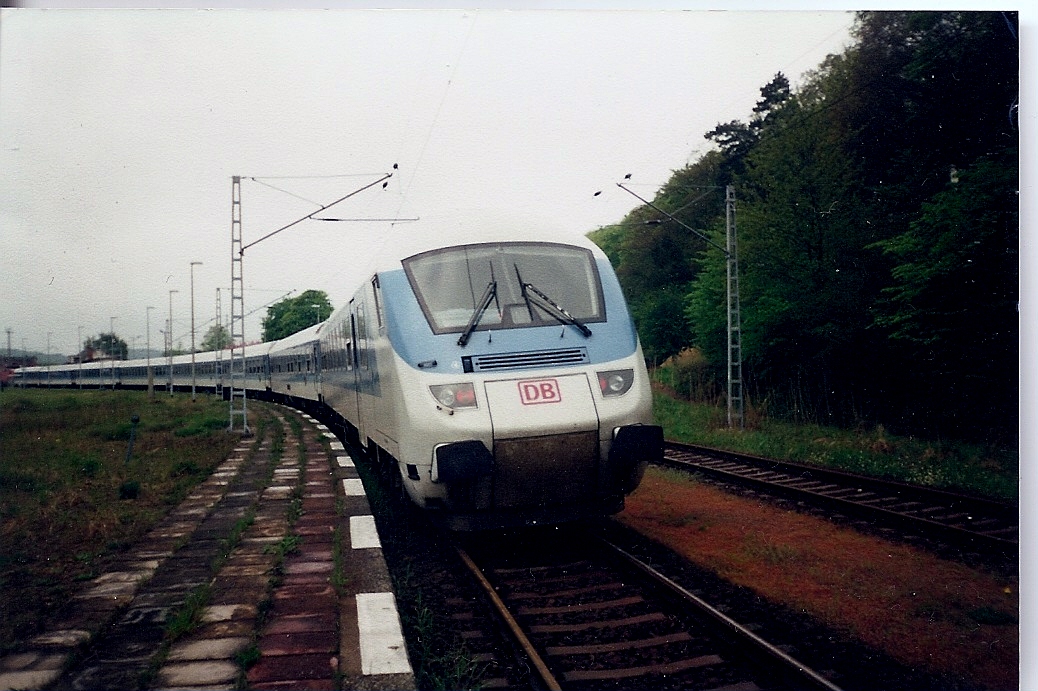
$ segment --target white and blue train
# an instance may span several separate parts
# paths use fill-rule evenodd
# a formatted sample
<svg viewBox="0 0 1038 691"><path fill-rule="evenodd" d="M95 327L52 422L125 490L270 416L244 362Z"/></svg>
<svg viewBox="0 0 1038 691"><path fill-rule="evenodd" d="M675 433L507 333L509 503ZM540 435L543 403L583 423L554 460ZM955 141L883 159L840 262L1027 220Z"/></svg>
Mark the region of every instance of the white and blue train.
<svg viewBox="0 0 1038 691"><path fill-rule="evenodd" d="M283 402L308 410L337 426L386 468L412 501L457 530L473 530L563 522L615 513L623 508L625 496L636 488L648 463L662 458L662 429L653 424L650 385L637 334L614 272L602 250L583 238L561 240L558 232L503 231L483 226L466 230L455 225L428 230L410 226L408 234L391 242L352 299L324 322L282 340L246 347L246 387L250 396ZM146 387L147 366L139 360L18 369L15 385ZM195 386L210 392L227 385L228 352L195 354ZM190 355L173 357L172 381L178 391L192 387ZM166 358L152 361L154 381L160 385L171 379Z"/></svg>

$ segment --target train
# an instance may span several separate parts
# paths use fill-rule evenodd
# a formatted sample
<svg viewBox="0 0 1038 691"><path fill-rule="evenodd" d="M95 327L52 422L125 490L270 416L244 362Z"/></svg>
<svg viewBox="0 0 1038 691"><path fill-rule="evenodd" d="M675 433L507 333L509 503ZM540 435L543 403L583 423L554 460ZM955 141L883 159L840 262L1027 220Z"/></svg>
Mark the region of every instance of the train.
<svg viewBox="0 0 1038 691"><path fill-rule="evenodd" d="M603 251L585 237L567 238L558 228L449 220L438 226L392 234L351 299L324 321L279 341L245 346L244 386L249 397L288 404L316 415L362 449L412 503L454 531L475 531L561 523L615 514L638 485L648 464L663 458L663 431L653 420L650 382L637 333L614 270ZM17 369L13 385L146 388L149 375L144 359ZM151 375L157 386L227 393L230 354L226 351L195 353L193 382L190 354L151 360Z"/></svg>

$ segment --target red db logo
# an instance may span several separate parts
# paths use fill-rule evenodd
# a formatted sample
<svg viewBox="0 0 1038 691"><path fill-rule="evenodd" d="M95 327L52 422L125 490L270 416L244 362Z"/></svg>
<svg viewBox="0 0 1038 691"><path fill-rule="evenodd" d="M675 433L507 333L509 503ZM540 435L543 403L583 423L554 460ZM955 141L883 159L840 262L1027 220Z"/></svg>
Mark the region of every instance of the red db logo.
<svg viewBox="0 0 1038 691"><path fill-rule="evenodd" d="M561 401L561 394L557 380L553 379L539 380L523 381L518 383L521 402L525 405L529 405L551 403L557 403Z"/></svg>

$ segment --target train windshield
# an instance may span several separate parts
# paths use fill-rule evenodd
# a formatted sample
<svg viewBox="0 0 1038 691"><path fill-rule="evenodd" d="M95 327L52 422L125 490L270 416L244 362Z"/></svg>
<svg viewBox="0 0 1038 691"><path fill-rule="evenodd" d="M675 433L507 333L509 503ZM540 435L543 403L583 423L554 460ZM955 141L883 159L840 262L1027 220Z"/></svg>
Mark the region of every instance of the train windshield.
<svg viewBox="0 0 1038 691"><path fill-rule="evenodd" d="M496 243L459 246L423 253L404 260L403 266L428 322L435 333L468 332L475 330L517 328L555 324L571 324L587 336L591 333L585 324L605 321L606 317L600 278L591 252L579 247L549 243Z"/></svg>

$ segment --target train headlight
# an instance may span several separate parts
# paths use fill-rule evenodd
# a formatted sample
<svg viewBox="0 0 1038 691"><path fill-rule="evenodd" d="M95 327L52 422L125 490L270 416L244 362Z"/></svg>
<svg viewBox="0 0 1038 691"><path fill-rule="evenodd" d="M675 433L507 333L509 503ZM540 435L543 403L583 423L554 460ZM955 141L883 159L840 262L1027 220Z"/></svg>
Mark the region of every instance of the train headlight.
<svg viewBox="0 0 1038 691"><path fill-rule="evenodd" d="M472 408L477 407L474 386L470 383L459 383L461 384L433 385L429 387L432 394L437 401L446 408L455 409Z"/></svg>
<svg viewBox="0 0 1038 691"><path fill-rule="evenodd" d="M623 395L632 387L634 380L634 369L617 370L598 372L597 374L600 386L603 396L612 397Z"/></svg>

